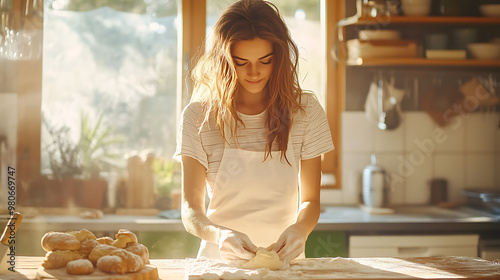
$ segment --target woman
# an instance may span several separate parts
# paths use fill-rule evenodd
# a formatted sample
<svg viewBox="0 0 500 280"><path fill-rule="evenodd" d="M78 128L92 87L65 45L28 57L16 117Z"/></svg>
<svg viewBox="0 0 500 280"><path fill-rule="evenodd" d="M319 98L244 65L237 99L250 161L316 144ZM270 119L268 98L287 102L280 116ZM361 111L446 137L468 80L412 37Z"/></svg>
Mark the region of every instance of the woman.
<svg viewBox="0 0 500 280"><path fill-rule="evenodd" d="M257 247L267 247L272 244L272 250L278 253L281 260L290 261L303 254L307 237L316 225L320 211L320 155L333 149L330 132L324 111L312 94L303 92L299 86L297 75L298 51L277 9L273 4L260 0L243 0L235 3L228 8L215 25L210 45L193 70L194 90L191 103L184 109L180 126L176 157L181 158L183 175L182 220L187 231L202 239L198 256L230 260L249 259L255 255ZM205 186L211 200L205 212Z"/></svg>

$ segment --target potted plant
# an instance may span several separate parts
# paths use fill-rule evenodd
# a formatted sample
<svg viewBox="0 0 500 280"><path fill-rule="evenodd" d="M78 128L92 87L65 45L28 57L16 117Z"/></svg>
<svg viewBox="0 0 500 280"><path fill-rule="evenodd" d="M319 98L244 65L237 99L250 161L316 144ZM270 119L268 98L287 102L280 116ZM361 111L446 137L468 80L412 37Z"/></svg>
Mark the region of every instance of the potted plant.
<svg viewBox="0 0 500 280"><path fill-rule="evenodd" d="M110 148L125 141L125 138L121 136L117 136L113 134L113 128L109 127L104 127L102 124L102 114L93 127L90 124L87 115L82 115L81 132L79 141L77 145L80 156L80 164L82 175L85 179L98 178L100 172L103 170L112 168L118 165L117 160L121 158L121 154L112 151Z"/></svg>
<svg viewBox="0 0 500 280"><path fill-rule="evenodd" d="M44 198L42 201L48 205L46 206L63 207L69 206L74 203L75 192L79 184L78 178L81 173L81 169L79 163L79 154L77 146L71 141L70 132L70 128L66 126L55 127L48 122L46 118L42 118L43 123L51 137L51 140L45 147L48 154L50 167L52 171L52 175L41 181L41 185L43 189Z"/></svg>
<svg viewBox="0 0 500 280"><path fill-rule="evenodd" d="M158 198L156 202L156 208L161 210L176 209L179 207L180 199L179 192L180 188L180 184L178 178L180 169L180 165L178 162L159 157L154 160L152 165L155 177L156 193L157 191Z"/></svg>
<svg viewBox="0 0 500 280"><path fill-rule="evenodd" d="M95 124L91 125L89 121L88 115L82 115L79 140L75 143L70 139L70 130L66 125L56 129L44 119L44 123L53 140L46 148L49 156L50 166L55 178L63 182L73 182L71 186L62 182L63 187L69 188L71 193L77 198L75 202L78 206L94 208L101 208L104 195L107 188L107 181L100 177L100 171L116 167L118 158L121 156L110 149L115 145L124 142L124 138L113 134L113 128L103 126L102 121L103 115L100 116Z"/></svg>
<svg viewBox="0 0 500 280"><path fill-rule="evenodd" d="M100 172L117 166L117 159L121 158L121 155L113 152L110 148L125 141L123 137L114 135L112 127L104 127L102 124L103 115L101 114L96 123L92 126L89 122L88 115L82 115L80 139L77 146L80 154L80 164L82 173L83 183L81 190L81 204L86 207L97 208L101 208L104 194L107 189L107 181L100 176Z"/></svg>

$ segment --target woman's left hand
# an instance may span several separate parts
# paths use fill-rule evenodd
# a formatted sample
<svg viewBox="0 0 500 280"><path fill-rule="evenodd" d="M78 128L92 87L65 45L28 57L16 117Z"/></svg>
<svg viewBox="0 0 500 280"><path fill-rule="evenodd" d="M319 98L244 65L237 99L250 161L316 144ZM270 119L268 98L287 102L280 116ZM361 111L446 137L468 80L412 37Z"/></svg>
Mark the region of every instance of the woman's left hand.
<svg viewBox="0 0 500 280"><path fill-rule="evenodd" d="M273 251L277 252L281 260L287 263L296 258L302 253L304 252L305 248L305 242L307 238L307 234L306 236L298 229L296 225L292 225L285 230L278 239L276 243L273 248Z"/></svg>

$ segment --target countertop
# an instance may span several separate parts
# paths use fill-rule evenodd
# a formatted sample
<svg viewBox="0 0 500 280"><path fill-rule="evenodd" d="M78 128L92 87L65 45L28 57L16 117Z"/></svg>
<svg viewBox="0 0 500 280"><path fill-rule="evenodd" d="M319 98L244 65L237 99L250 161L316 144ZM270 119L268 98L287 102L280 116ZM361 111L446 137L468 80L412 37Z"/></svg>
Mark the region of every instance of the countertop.
<svg viewBox="0 0 500 280"><path fill-rule="evenodd" d="M1 276L0 274L0 279L19 280L28 280L37 279L36 276L38 267L42 264L43 257L33 257L21 256L16 258L16 272L7 272ZM151 263L157 266L160 278L161 279L184 280L184 275L185 259L150 259Z"/></svg>
<svg viewBox="0 0 500 280"><path fill-rule="evenodd" d="M382 280L393 279L448 279L452 280L465 278L474 280L497 279L500 274L500 264L482 260L478 258L456 257L429 257L427 258L336 258L306 259L303 267L293 279L318 279L322 276L329 276L321 279L354 279L377 279ZM151 259L151 263L158 268L159 279L172 279L176 280L191 279L202 279L194 270L190 270L189 277L187 277L186 267L188 263L194 264L198 261L192 262L185 259ZM16 272L8 272L0 277L1 279L24 280L36 279L37 270L42 261L42 257L22 257L16 257ZM326 263L328 268L315 268L314 264L319 262ZM286 272L294 274L290 267ZM91 274L83 278L91 280Z"/></svg>
<svg viewBox="0 0 500 280"><path fill-rule="evenodd" d="M321 215L315 230L330 230L349 231L394 232L402 231L409 232L415 232L438 231L442 232L467 231L500 231L500 216L481 211L467 207L447 208L443 208L435 206L401 206L391 208L394 212L391 214L371 214L363 210L362 207L325 207Z"/></svg>
<svg viewBox="0 0 500 280"><path fill-rule="evenodd" d="M419 232L432 230L437 231L500 231L500 217L481 211L466 207L462 207L451 209L442 208L434 206L414 206L394 207L394 214L370 214L355 206L324 206L315 230L356 231L370 231L383 232L406 231ZM107 214L98 219L88 219L72 216L49 215L23 219L21 230L28 230L45 231L49 230L56 231L78 230L84 228L94 231L116 231L122 227L134 231L179 232L185 231L180 219L168 219L155 216L140 216Z"/></svg>

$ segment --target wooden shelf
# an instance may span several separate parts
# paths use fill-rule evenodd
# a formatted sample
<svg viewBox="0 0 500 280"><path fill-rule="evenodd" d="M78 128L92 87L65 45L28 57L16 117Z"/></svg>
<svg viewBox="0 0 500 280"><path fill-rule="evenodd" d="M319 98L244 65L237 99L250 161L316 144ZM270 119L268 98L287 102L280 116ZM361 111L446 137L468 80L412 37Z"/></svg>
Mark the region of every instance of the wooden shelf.
<svg viewBox="0 0 500 280"><path fill-rule="evenodd" d="M384 26L388 24L401 23L401 24L416 23L423 24L421 23L444 24L500 24L500 17L468 17L464 16L460 17L429 16L423 17L399 16L391 16L369 17L363 17L353 16L342 20L338 22L339 27L359 25L378 25L380 24Z"/></svg>
<svg viewBox="0 0 500 280"><path fill-rule="evenodd" d="M353 66L389 66L387 67L396 66L450 66L473 67L500 67L500 60L481 60L471 59L451 60L437 59L415 58L367 58L365 59L360 58L353 60L348 60L346 65Z"/></svg>

